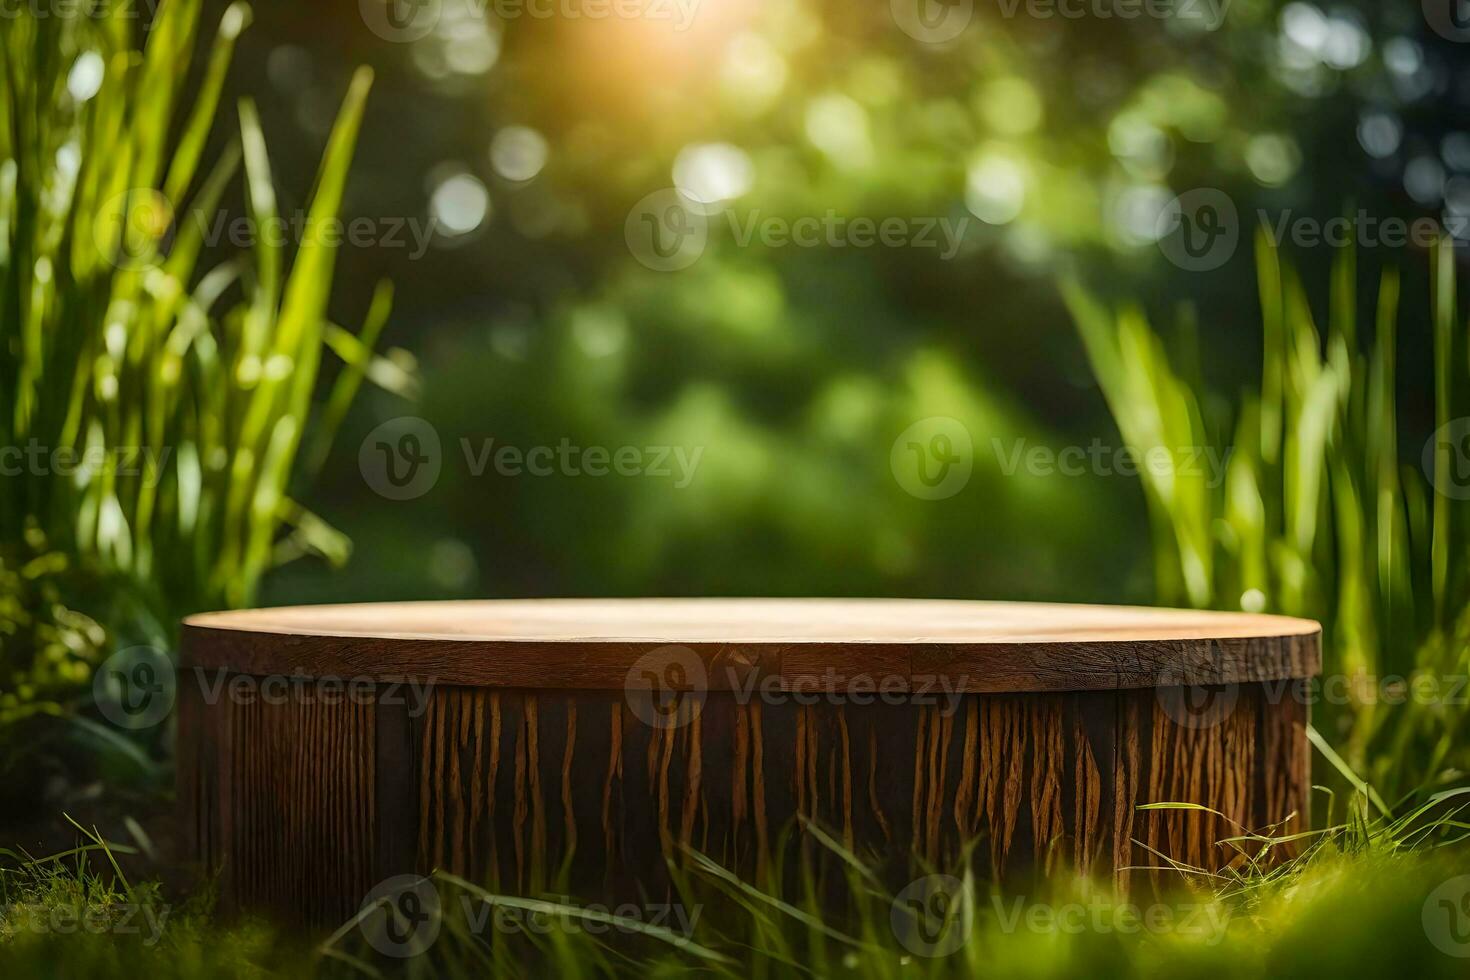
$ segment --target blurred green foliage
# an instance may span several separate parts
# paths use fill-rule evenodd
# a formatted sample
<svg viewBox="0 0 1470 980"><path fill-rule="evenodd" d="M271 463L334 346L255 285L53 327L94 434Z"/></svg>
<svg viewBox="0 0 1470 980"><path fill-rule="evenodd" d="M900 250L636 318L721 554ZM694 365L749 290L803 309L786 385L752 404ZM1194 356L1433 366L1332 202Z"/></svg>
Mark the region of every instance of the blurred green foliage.
<svg viewBox="0 0 1470 980"><path fill-rule="evenodd" d="M1248 230L1255 208L1333 216L1350 199L1388 215L1448 206L1449 168L1432 203L1405 194L1404 168L1425 156L1438 160L1465 94L1453 46L1432 33L1414 8L1235 0L1218 24L1189 17L1036 17L978 3L968 29L950 43L925 44L899 29L890 4L859 6L796 0L698 6L687 29L635 21L499 16L496 7L444 0L422 37L400 44L375 34L364 15L263 5L239 75L277 126L320 134L326 97L354 61L370 62L385 83L365 122L360 162L344 203L348 213L442 221L425 258L383 246L344 250L343 264L356 279L392 275L401 300L384 336L415 353L425 375L423 415L444 441L445 475L421 500L386 503L360 477L356 448L371 429L404 409L371 396L352 417L311 504L363 546L340 576L305 564L287 569L267 595L274 600L547 594L758 593L902 594L1147 601L1152 595L1145 514L1132 487L1116 477L1003 475L995 446L1119 443L1053 282L1074 271L1169 314L1182 302L1201 308L1199 348L1214 390L1230 391L1257 372L1253 271L1246 248L1216 273L1179 276L1153 244L1158 207L1196 184L1227 190ZM518 445L647 445L672 433L706 448L698 480L678 493L660 481L467 474L459 439ZM828 215L968 220L956 257L921 248L784 247L739 241L731 223ZM630 209L681 178L738 190L711 215L704 255L678 273L644 269L624 239ZM977 475L958 497L932 503L907 496L887 469L891 441L945 401L974 437ZM1367 153L1356 134L1369 119L1399 134L1388 157ZM1406 425L1428 421L1433 409L1411 389L1401 405ZM1412 328L1403 336L1406 364L1425 354L1428 339ZM941 377L949 395L912 397L917 377ZM1308 274L1328 260L1303 257Z"/></svg>
<svg viewBox="0 0 1470 980"><path fill-rule="evenodd" d="M35 789L34 780L22 771L28 756L26 749L37 728L31 723L43 717L61 717L72 708L106 649L106 633L94 619L72 608L87 595L70 570L72 559L62 552L43 550L44 542L34 531L25 540L0 547L0 780L6 787L0 799L18 799ZM24 786L22 794L12 791Z"/></svg>

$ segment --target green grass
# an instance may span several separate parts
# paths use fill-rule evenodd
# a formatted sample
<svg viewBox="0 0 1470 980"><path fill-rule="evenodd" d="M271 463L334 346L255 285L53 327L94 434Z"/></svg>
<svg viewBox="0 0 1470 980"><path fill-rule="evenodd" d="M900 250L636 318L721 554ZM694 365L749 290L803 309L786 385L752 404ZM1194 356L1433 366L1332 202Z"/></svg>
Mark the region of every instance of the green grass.
<svg viewBox="0 0 1470 980"><path fill-rule="evenodd" d="M10 867L0 874L0 971L7 977L151 977L172 978L306 976L313 974L309 949L260 924L241 923L227 929L213 924L212 905L206 892L180 903L167 897L156 882L132 884L119 866L119 858L137 851L133 846L106 843L95 832L78 827L81 835L77 848L38 859L0 849Z"/></svg>
<svg viewBox="0 0 1470 980"><path fill-rule="evenodd" d="M0 969L8 976L351 976L468 977L510 975L658 977L696 973L730 978L836 976L863 978L1003 976L1056 977L1462 976L1470 939L1461 944L1449 922L1470 929L1470 912L1441 906L1442 885L1466 873L1467 854L1457 798L1439 799L1395 818L1376 814L1361 796L1346 807L1345 819L1312 835L1303 855L1269 869L1246 865L1224 876L1165 876L1173 886L1120 898L1085 879L1058 874L1026 891L995 889L960 866L952 869L948 905L905 902L871 868L824 834L812 864L834 869L842 887L818 888L806 874L784 887L743 881L696 854L676 877L678 910L655 920L651 909L588 907L558 896L505 896L443 873L433 876L441 914L433 941L412 957L385 956L371 944L358 916L310 948L301 935L279 933L257 922L220 923L206 899L172 900L155 885L133 886L118 868L119 848L84 830L79 849L41 861L20 859L0 879ZM96 931L57 934L37 908L88 911ZM120 932L109 924L161 921L163 928Z"/></svg>
<svg viewBox="0 0 1470 980"><path fill-rule="evenodd" d="M340 559L347 544L291 497L303 480L304 439L314 462L365 375L406 384L386 361L373 365L370 347L387 315L389 292L381 288L360 338L326 320L337 242L309 231L290 249L274 234L257 234L250 250L203 268L208 232L243 159L247 212L256 229L270 229L278 218L266 141L251 103L238 106L238 136L211 162L204 158L236 40L251 18L244 3L226 9L201 72L192 72L201 0L163 0L145 35L132 5L104 4L98 17L6 17L0 27L5 83L0 103L0 446L40 448L49 461L0 484L0 542L17 542L36 528L53 547L125 583L167 624L184 611L251 603L262 574L280 560L311 550ZM326 147L309 202L306 229L324 229L337 217L372 75L364 68L352 80ZM321 413L313 405L325 356L344 361ZM57 474L56 455L83 462L72 476Z"/></svg>
<svg viewBox="0 0 1470 980"><path fill-rule="evenodd" d="M1378 691L1397 677L1447 680L1470 673L1470 613L1462 564L1450 560L1466 546L1467 502L1436 491L1430 477L1450 479L1453 448L1438 439L1430 474L1416 466L1426 432L1402 444L1395 394L1400 307L1400 273L1390 266L1377 275L1374 307L1358 309L1359 273L1354 250L1338 251L1327 290L1326 330L1320 329L1305 287L1263 232L1257 236L1257 267L1264 346L1259 384L1238 399L1210 399L1229 410L1206 412L1209 393L1193 368L1183 368L1137 306L1110 310L1073 282L1064 288L1094 370L1124 441L1140 451L1162 450L1175 466L1139 468L1153 531L1156 585L1162 604L1288 613L1324 623L1324 675L1349 678L1353 691ZM1419 788L1452 785L1470 765L1464 749L1464 700L1396 709L1355 694L1345 707L1323 702L1314 720L1353 765L1392 796ZM1435 356L1434 385L1437 426L1464 410L1467 387L1459 331L1451 247L1435 249L1430 303ZM1225 481L1216 487L1202 468L1184 465L1196 447L1229 454Z"/></svg>
<svg viewBox="0 0 1470 980"><path fill-rule="evenodd" d="M91 671L111 650L142 643L170 651L179 617L192 611L251 604L265 571L307 552L345 561L349 542L298 502L364 379L404 392L412 383L402 368L372 353L392 303L387 284L378 286L362 329L355 334L328 321L338 237L315 233L337 220L372 75L364 68L352 78L320 161L300 241L282 241L267 142L251 102L239 103L233 124L220 98L237 40L251 19L243 2L226 8L196 68L202 0L163 0L146 24L134 4L100 4L95 16L0 17L0 455L0 746L35 746L38 722L54 716L73 720L72 737L147 763L127 739L86 719ZM228 200L239 192L255 233L245 250L208 240ZM227 138L218 154L205 152L217 128Z"/></svg>

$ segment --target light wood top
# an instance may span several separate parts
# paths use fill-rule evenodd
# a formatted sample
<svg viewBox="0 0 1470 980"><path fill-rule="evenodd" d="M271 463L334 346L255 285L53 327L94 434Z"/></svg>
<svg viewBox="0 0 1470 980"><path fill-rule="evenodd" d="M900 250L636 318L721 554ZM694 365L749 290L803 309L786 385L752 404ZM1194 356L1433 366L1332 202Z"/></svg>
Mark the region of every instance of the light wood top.
<svg viewBox="0 0 1470 980"><path fill-rule="evenodd" d="M1289 617L1137 607L937 600L863 599L544 599L305 606L199 614L184 621L184 663L261 674L303 672L312 676L415 675L448 684L599 689L622 687L634 662L665 644L687 647L711 669L710 688L730 687L715 676L721 663L786 678L820 673L947 677L974 691L1083 690L1155 686L1183 672L1189 682L1232 682L1311 676L1320 667L1319 624Z"/></svg>
<svg viewBox="0 0 1470 980"><path fill-rule="evenodd" d="M454 640L458 641L720 643L780 644L810 642L852 643L1037 643L1269 637L1315 634L1321 629L1316 622L1282 616L1145 607L947 600L871 599L549 599L415 602L281 607L198 614L184 621L190 627L318 636Z"/></svg>

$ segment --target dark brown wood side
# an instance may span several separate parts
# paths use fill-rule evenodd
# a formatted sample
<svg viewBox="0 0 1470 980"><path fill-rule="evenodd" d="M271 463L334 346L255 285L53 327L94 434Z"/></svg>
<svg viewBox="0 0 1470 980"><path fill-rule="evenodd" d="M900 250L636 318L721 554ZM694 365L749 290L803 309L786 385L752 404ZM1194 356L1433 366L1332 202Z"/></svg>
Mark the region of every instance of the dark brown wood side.
<svg viewBox="0 0 1470 980"><path fill-rule="evenodd" d="M1233 859L1222 839L1280 822L1283 833L1305 829L1310 780L1305 706L1279 685L1241 684L1234 707L1218 724L1195 727L1177 724L1165 706L1182 688L963 695L954 713L919 704L762 703L719 690L690 700L687 724L662 730L642 723L619 691L436 686L422 714L405 704L234 703L226 696L206 705L197 682L181 682L179 797L195 853L206 868L218 869L228 904L275 911L290 921L328 927L349 918L372 885L394 874L443 868L521 895L563 886L587 901L661 890L665 856L683 859L691 847L747 875L765 874L779 847L815 849L800 824L811 820L853 849L891 867L913 852L941 862L976 837L984 860L1003 878L1073 868L1111 877L1124 889L1153 889L1159 876L1128 870L1162 863L1150 848L1189 865L1215 870ZM1195 802L1222 812L1225 819L1185 810L1140 811L1148 802Z"/></svg>
<svg viewBox="0 0 1470 980"><path fill-rule="evenodd" d="M1176 676L1184 683L1241 683L1315 676L1320 671L1320 633L1295 633L1276 636L1228 636L1167 640L1052 640L1044 642L812 642L790 643L681 642L677 645L703 665L708 690L731 690L747 685L752 675L818 691L839 688L853 677L870 676L901 685L949 684L950 688L975 693L1100 690L1155 687L1163 676ZM623 690L630 666L660 643L653 641L536 641L311 635L184 625L184 656L190 666L250 674L322 677L430 677L440 684L547 690Z"/></svg>

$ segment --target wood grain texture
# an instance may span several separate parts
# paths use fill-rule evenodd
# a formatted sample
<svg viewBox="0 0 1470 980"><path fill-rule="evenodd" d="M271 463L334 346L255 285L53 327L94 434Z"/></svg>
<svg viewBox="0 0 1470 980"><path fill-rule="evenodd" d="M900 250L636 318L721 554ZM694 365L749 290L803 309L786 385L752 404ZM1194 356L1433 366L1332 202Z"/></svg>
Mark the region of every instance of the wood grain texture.
<svg viewBox="0 0 1470 980"><path fill-rule="evenodd" d="M442 868L520 895L562 889L592 901L668 896L665 860L684 861L691 847L746 875L760 875L778 859L821 853L801 828L809 820L902 881L910 852L939 863L954 858L965 842L980 838L980 871L1008 880L1073 868L1113 878L1122 889L1143 892L1162 886L1160 875L1128 869L1162 863L1155 853L1210 871L1242 860L1221 839L1278 823L1283 833L1304 829L1309 778L1304 706L1263 684L1228 688L1228 711L1192 715L1190 690L963 695L952 703L768 703L727 692L683 696L670 728L646 725L622 693L440 686L417 715L398 703L313 705L187 701L181 716L180 798L204 865L222 870L226 898L234 906L273 910L290 921L328 926L347 919L371 885L393 874ZM1219 810L1226 818L1182 810L1142 811L1148 802L1191 802Z"/></svg>
<svg viewBox="0 0 1470 980"><path fill-rule="evenodd" d="M914 858L941 865L977 839L981 871L1005 880L1072 869L1111 878L1122 891L1153 891L1165 882L1147 867L1169 860L1211 871L1247 858L1221 841L1247 830L1304 830L1310 778L1305 706L1288 680L1313 676L1320 662L1318 625L1281 617L1110 607L905 600L549 600L288 608L195 616L184 624L178 788L187 836L203 866L221 872L226 902L325 927L348 918L371 886L394 875L442 868L521 895L561 889L590 900L667 896L667 867L697 850L746 876L823 857L806 828L816 825L902 881ZM1195 803L1219 812L1138 809L1148 802Z"/></svg>
<svg viewBox="0 0 1470 980"><path fill-rule="evenodd" d="M227 902L238 907L262 907L280 912L287 921L324 925L345 919L382 875L377 856L384 851L376 837L378 789L389 784L375 768L380 757L376 740L377 704L294 701L242 703L228 697L205 699L202 685L180 684L180 748L177 781L186 839L204 870L219 873Z"/></svg>
<svg viewBox="0 0 1470 980"><path fill-rule="evenodd" d="M759 677L785 689L838 690L858 676L879 677L903 690L939 682L973 693L1112 690L1183 684L1239 683L1314 676L1320 667L1319 626L1287 617L1145 608L935 600L534 600L298 607L203 614L184 621L183 650L186 664L259 675L302 673L309 676L419 677L450 685L569 690L622 690L639 659L662 645L679 645L697 659L698 686L712 691L737 689Z"/></svg>

